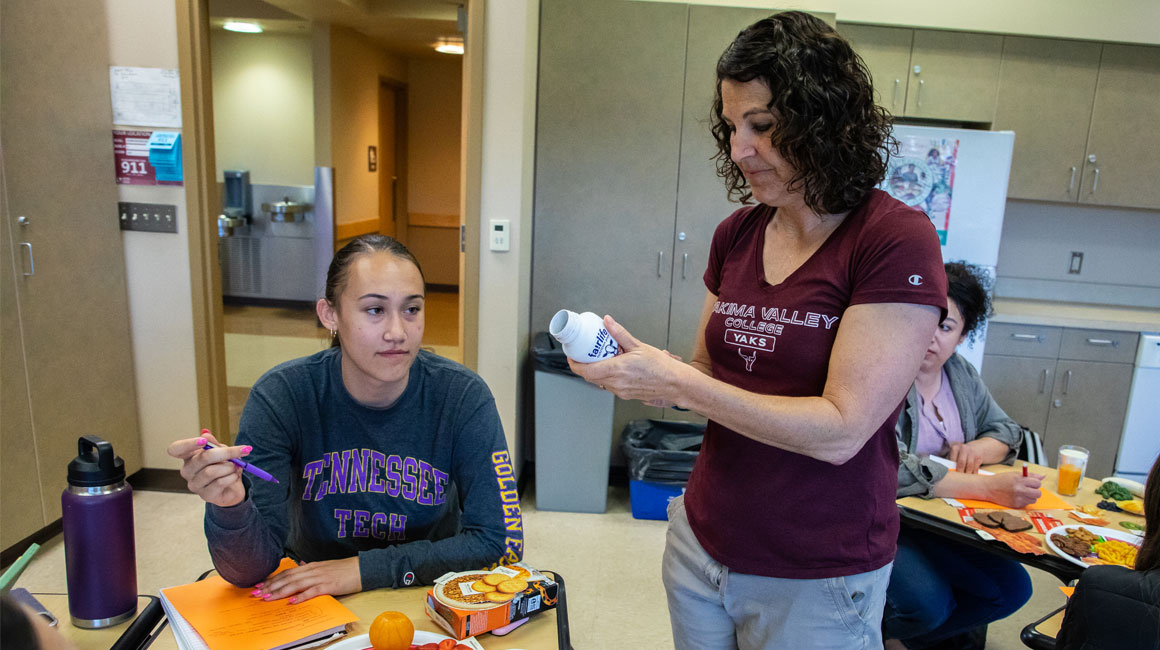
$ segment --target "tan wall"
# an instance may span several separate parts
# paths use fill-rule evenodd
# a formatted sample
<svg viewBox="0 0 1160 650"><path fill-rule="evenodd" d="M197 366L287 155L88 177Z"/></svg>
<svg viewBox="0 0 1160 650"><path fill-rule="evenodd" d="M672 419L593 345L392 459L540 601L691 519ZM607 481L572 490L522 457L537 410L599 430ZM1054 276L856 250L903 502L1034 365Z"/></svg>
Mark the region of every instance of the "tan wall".
<svg viewBox="0 0 1160 650"><path fill-rule="evenodd" d="M462 83L462 58L448 55L446 59L411 59L408 92L408 209L409 214L447 216L451 227L430 227L409 225L406 235L407 244L421 262L429 284L458 285L459 245L459 197Z"/></svg>
<svg viewBox="0 0 1160 650"><path fill-rule="evenodd" d="M225 169L249 169L251 182L257 184L312 185L314 161L314 110L311 38L306 35L268 33L258 34L237 34L214 28L210 36L212 63L215 145L218 180Z"/></svg>
<svg viewBox="0 0 1160 650"><path fill-rule="evenodd" d="M177 205L178 234L164 234L124 231L123 236L135 378L141 434L142 463L143 467L177 469L177 463L164 452L171 440L188 436L199 430L194 356L188 234L191 216L187 214L183 187L120 185L119 200ZM106 2L111 65L168 68L178 68L175 4L150 0L119 0Z"/></svg>
<svg viewBox="0 0 1160 650"><path fill-rule="evenodd" d="M379 218L379 189L377 172L368 171L368 146L379 146L379 123L378 104L381 79L390 79L401 83L407 80L407 63L389 55L371 44L367 38L349 29L334 26L330 31L331 158L335 173L335 223L342 224Z"/></svg>

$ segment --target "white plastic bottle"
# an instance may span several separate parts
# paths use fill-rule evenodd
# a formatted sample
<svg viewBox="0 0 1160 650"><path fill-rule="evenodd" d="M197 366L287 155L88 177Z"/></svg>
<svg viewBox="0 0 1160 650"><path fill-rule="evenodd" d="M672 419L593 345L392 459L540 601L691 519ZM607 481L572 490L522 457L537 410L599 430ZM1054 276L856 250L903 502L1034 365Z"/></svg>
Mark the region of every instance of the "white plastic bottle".
<svg viewBox="0 0 1160 650"><path fill-rule="evenodd" d="M553 316L549 326L549 333L561 343L563 351L569 358L582 363L590 363L615 356L619 351L617 343L604 326L602 318L591 312L578 313L567 310L561 310Z"/></svg>

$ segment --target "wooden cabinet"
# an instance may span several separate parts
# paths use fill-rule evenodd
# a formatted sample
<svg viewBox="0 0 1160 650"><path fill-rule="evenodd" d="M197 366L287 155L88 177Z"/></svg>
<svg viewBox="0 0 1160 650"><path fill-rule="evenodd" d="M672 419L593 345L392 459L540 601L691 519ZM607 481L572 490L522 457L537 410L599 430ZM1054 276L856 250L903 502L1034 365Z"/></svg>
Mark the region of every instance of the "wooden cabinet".
<svg viewBox="0 0 1160 650"><path fill-rule="evenodd" d="M1155 153L1160 147L1160 105L1154 98L1160 95L1160 48L1009 36L1005 38L993 129L1015 131L1016 139L1008 196L1012 198L1160 209L1160 159Z"/></svg>
<svg viewBox="0 0 1160 650"><path fill-rule="evenodd" d="M1114 468L1126 409L1138 334L1121 332L998 323L992 323L988 330L982 377L1000 406L1017 422L1042 434L1048 461L1054 465L1060 445L1078 444L1092 452L1087 474L1097 478L1110 475Z"/></svg>
<svg viewBox="0 0 1160 650"><path fill-rule="evenodd" d="M897 116L981 123L992 122L998 85L1003 37L998 35L847 24L839 24L839 31L850 40L871 71L879 103Z"/></svg>
<svg viewBox="0 0 1160 650"><path fill-rule="evenodd" d="M0 547L7 548L59 518L68 462L76 456L78 436L95 433L110 441L130 473L140 468L140 445L129 331L125 267L121 232L116 221L117 199L110 134L112 122L108 66L107 18L102 3L74 3L67 0L6 1L0 37L0 92L5 102L0 117L0 136L4 149L0 187L0 294L2 371L0 375Z"/></svg>
<svg viewBox="0 0 1160 650"><path fill-rule="evenodd" d="M561 308L613 315L639 339L689 358L705 295L703 280L711 238L717 224L739 206L729 202L712 158L716 150L707 122L715 86L715 64L721 53L742 28L771 13L766 9L746 9L646 2L543 0L541 14L532 275L531 332L545 331L552 315ZM614 419L614 448L619 459L619 431L631 419L669 417L676 413L618 399Z"/></svg>

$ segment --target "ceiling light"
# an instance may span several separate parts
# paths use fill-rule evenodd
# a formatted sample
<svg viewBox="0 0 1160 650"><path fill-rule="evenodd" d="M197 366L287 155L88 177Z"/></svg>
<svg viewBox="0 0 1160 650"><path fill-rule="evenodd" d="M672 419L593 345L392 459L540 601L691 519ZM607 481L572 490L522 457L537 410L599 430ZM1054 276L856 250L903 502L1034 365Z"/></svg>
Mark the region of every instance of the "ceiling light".
<svg viewBox="0 0 1160 650"><path fill-rule="evenodd" d="M227 21L223 26L225 30L234 32L245 33L262 33L263 30L261 26L255 23L235 21Z"/></svg>
<svg viewBox="0 0 1160 650"><path fill-rule="evenodd" d="M441 40L436 44L434 49L438 52L443 53L461 55L464 53L464 45L462 41Z"/></svg>

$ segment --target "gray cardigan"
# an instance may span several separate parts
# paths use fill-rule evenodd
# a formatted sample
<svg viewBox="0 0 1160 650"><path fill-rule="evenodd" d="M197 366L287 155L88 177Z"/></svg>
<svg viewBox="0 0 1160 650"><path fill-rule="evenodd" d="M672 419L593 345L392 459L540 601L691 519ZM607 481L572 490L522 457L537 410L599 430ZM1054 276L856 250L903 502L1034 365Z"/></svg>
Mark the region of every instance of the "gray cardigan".
<svg viewBox="0 0 1160 650"><path fill-rule="evenodd" d="M1003 463L1011 464L1022 441L1021 428L996 403L975 368L956 352L944 365L962 425L965 443L981 437L994 438L1011 448ZM909 452L918 436L919 400L917 388L912 385L896 426L896 433L900 456L897 497L914 496L933 498L933 486L947 474L947 468L926 458L921 458Z"/></svg>

